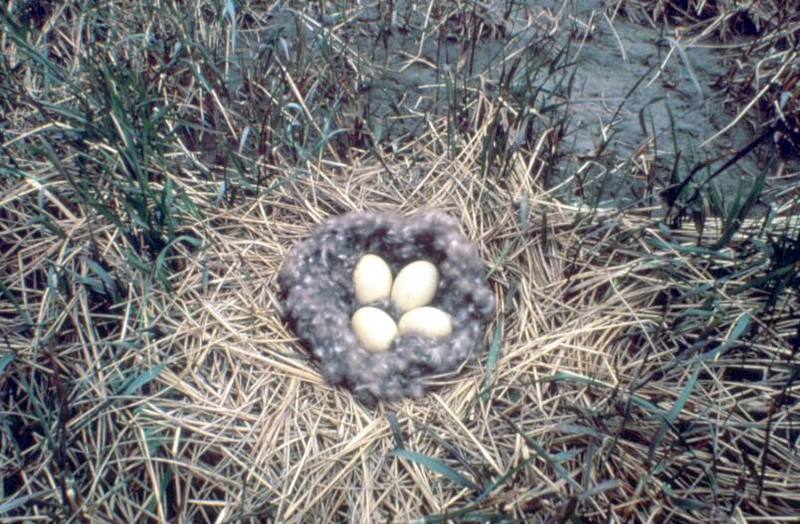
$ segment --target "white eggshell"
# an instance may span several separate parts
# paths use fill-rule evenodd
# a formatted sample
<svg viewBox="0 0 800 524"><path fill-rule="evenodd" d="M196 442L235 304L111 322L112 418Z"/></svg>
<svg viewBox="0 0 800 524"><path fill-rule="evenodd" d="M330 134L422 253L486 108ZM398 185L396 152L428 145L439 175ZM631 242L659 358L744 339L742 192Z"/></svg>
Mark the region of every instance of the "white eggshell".
<svg viewBox="0 0 800 524"><path fill-rule="evenodd" d="M419 260L406 265L398 274L391 291L391 300L400 311L404 312L418 307L425 306L431 302L437 290L439 275L437 268L430 262Z"/></svg>
<svg viewBox="0 0 800 524"><path fill-rule="evenodd" d="M384 352L388 350L398 333L398 329L393 319L386 312L374 307L363 307L356 311L351 320L352 328L362 346L369 351L375 353Z"/></svg>
<svg viewBox="0 0 800 524"><path fill-rule="evenodd" d="M359 303L364 304L376 301L385 300L389 298L392 285L392 278L391 271L387 263L380 257L375 255L367 254L362 257L357 264L353 272L353 281L356 298Z"/></svg>
<svg viewBox="0 0 800 524"><path fill-rule="evenodd" d="M432 338L441 338L449 336L452 331L452 322L450 316L442 310L432 307L420 307L411 310L402 315L398 324L400 334L407 334L412 333Z"/></svg>

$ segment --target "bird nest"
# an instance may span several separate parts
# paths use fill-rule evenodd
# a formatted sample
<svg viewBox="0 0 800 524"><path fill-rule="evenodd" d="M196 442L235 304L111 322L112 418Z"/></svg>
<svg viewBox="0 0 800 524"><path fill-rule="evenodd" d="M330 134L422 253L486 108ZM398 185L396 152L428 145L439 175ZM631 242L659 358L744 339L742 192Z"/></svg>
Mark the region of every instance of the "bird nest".
<svg viewBox="0 0 800 524"><path fill-rule="evenodd" d="M424 393L423 379L427 376L453 371L477 351L482 342L486 323L494 311L494 296L485 281L484 267L475 246L460 233L457 221L446 213L431 211L409 217L388 213L353 213L328 220L314 231L311 237L294 248L282 267L279 279L285 305L284 316L290 327L320 362L326 379L331 383L350 387L358 399L367 404L408 396L417 397ZM387 261L394 274L411 261L425 259L435 264L440 272L439 286L432 305L451 314L453 331L444 339L433 339L410 333L398 336L386 353L371 353L361 346L351 327L350 318L359 306L355 297L352 275L356 263L366 253L378 254ZM380 305L394 317L397 313L389 302Z"/></svg>

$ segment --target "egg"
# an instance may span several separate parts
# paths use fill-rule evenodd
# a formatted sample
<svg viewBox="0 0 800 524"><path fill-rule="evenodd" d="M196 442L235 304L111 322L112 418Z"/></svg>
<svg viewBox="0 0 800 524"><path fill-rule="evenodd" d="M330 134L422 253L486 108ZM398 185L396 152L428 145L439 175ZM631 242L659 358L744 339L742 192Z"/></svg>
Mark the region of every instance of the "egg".
<svg viewBox="0 0 800 524"><path fill-rule="evenodd" d="M443 338L449 336L452 331L452 323L450 315L437 308L428 306L413 309L403 314L398 323L399 331L400 335L413 333L432 338Z"/></svg>
<svg viewBox="0 0 800 524"><path fill-rule="evenodd" d="M438 286L439 274L436 266L427 261L419 260L406 265L398 274L391 289L391 298L393 303L402 313L415 308L428 305L432 301Z"/></svg>
<svg viewBox="0 0 800 524"><path fill-rule="evenodd" d="M353 283L357 301L361 304L366 304L377 301L387 300L390 296L392 285L392 275L388 264L380 257L372 254L368 254L361 257L353 272Z"/></svg>
<svg viewBox="0 0 800 524"><path fill-rule="evenodd" d="M351 326L360 344L367 350L373 353L381 353L388 350L398 333L398 329L393 319L386 312L374 307L362 307L355 312L351 320Z"/></svg>

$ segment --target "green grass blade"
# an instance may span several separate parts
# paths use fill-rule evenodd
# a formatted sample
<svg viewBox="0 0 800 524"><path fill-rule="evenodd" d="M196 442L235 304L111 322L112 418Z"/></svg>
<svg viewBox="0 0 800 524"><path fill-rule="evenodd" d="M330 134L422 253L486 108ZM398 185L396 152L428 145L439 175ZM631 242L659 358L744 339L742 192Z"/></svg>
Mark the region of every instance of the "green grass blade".
<svg viewBox="0 0 800 524"><path fill-rule="evenodd" d="M20 304L12 291L0 280L0 294L6 297L12 304L22 319L26 328L32 326L33 322L31 317L27 310L24 309Z"/></svg>
<svg viewBox="0 0 800 524"><path fill-rule="evenodd" d="M418 463L430 470L440 474L455 483L473 491L479 491L480 487L460 473L439 461L435 459L413 451L404 449L399 449L391 452L391 455Z"/></svg>
<svg viewBox="0 0 800 524"><path fill-rule="evenodd" d="M604 492L620 488L622 484L618 479L610 479L601 482L583 492L579 495L578 500L582 502Z"/></svg>
<svg viewBox="0 0 800 524"><path fill-rule="evenodd" d="M88 258L87 263L88 267L95 273L96 273L102 282L103 286L103 291L109 296L115 299L118 295L118 289L114 277L97 262Z"/></svg>
<svg viewBox="0 0 800 524"><path fill-rule="evenodd" d="M139 389L159 376L161 372L167 364L165 362L155 366L134 378L123 387L121 393L118 393L122 396L130 396L135 394Z"/></svg>
<svg viewBox="0 0 800 524"><path fill-rule="evenodd" d="M35 500L52 492L43 490L27 495L4 501L5 502L0 503L0 514L7 513L19 508L27 505L30 501Z"/></svg>
<svg viewBox="0 0 800 524"><path fill-rule="evenodd" d="M475 500L476 505L487 498L497 489L505 484L512 479L532 461L531 457L519 463L518 465L510 469L505 473L499 477L493 482L487 484L484 490L479 497Z"/></svg>
<svg viewBox="0 0 800 524"><path fill-rule="evenodd" d="M396 416L394 412L389 412L387 416L397 449L405 449L405 442L402 431Z"/></svg>
<svg viewBox="0 0 800 524"><path fill-rule="evenodd" d="M752 318L750 314L744 313L737 321L727 339L717 347L710 351L698 355L691 361L707 361L715 358L726 351L736 343L743 334L749 329Z"/></svg>
<svg viewBox="0 0 800 524"><path fill-rule="evenodd" d="M486 369L486 373L482 395L483 402L488 402L490 397L490 391L499 354L504 328L504 319L501 319L496 328L490 347Z"/></svg>
<svg viewBox="0 0 800 524"><path fill-rule="evenodd" d="M718 241L712 247L712 249L720 249L726 245L741 227L745 219L758 200L764 188L767 174L771 172L769 169L762 169L755 181L749 194L744 203L740 203L740 196L738 191L735 205L731 209L731 213L725 223L722 235Z"/></svg>
<svg viewBox="0 0 800 524"><path fill-rule="evenodd" d="M15 355L11 352L0 357L0 374L2 374L5 370L15 359Z"/></svg>
<svg viewBox="0 0 800 524"><path fill-rule="evenodd" d="M648 452L648 462L652 463L655 452L669 429L674 426L677 418L683 409L696 384L701 368L700 366L696 366L692 374L681 392L672 408L663 419L660 427L655 437L651 443Z"/></svg>

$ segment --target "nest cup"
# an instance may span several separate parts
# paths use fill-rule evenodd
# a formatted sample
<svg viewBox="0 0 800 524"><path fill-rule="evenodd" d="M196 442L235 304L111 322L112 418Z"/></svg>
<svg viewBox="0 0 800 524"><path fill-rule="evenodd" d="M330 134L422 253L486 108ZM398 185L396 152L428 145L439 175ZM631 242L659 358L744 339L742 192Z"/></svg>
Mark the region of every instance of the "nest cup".
<svg viewBox="0 0 800 524"><path fill-rule="evenodd" d="M494 312L494 296L485 282L485 271L476 248L459 231L457 220L442 212L430 211L407 217L390 213L354 213L330 219L318 227L309 238L296 246L285 261L279 276L286 321L303 343L320 362L327 382L348 386L360 401L372 405L378 400L391 400L406 396L418 397L424 393L423 377L454 371L482 346L486 324ZM437 266L440 275L438 288L431 305L451 314L453 329L451 335L442 339L432 339L413 334L399 335L386 353L371 353L360 345L350 325L351 316L360 306L355 297L352 275L359 258L368 253L375 254L387 261L395 277L402 267L415 260L428 260ZM397 320L399 313L387 302L376 304Z"/></svg>

